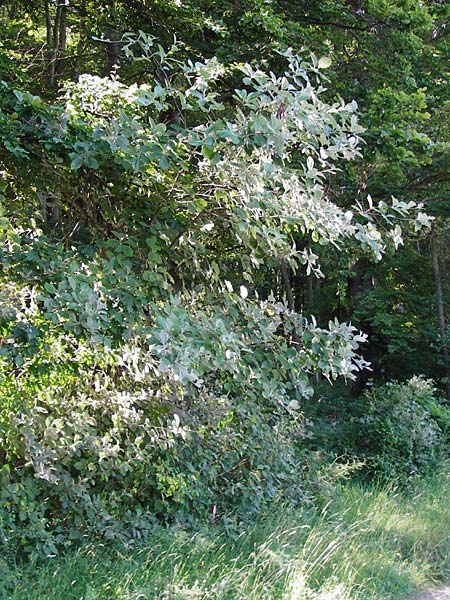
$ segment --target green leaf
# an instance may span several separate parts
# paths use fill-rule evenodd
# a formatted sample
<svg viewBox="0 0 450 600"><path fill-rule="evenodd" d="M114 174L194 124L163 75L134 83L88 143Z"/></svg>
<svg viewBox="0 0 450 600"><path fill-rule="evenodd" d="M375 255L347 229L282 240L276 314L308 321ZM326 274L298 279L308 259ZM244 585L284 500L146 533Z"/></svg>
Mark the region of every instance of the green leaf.
<svg viewBox="0 0 450 600"><path fill-rule="evenodd" d="M48 282L45 282L44 285L44 289L48 292L52 294L54 294L56 293L56 289L55 289L54 285Z"/></svg>
<svg viewBox="0 0 450 600"><path fill-rule="evenodd" d="M70 167L75 170L79 169L82 166L83 162L83 158L80 154L74 153L70 153L69 156L71 158L71 162Z"/></svg>
<svg viewBox="0 0 450 600"><path fill-rule="evenodd" d="M330 57L323 56L325 57L321 57L318 62L318 69L324 69L329 68L332 62Z"/></svg>
<svg viewBox="0 0 450 600"><path fill-rule="evenodd" d="M170 168L170 164L168 159L167 156L162 156L159 161L159 165L162 170L165 171L166 171Z"/></svg>
<svg viewBox="0 0 450 600"><path fill-rule="evenodd" d="M216 152L208 146L204 145L203 147L202 145L202 153L205 158L210 161L213 162L216 157Z"/></svg>

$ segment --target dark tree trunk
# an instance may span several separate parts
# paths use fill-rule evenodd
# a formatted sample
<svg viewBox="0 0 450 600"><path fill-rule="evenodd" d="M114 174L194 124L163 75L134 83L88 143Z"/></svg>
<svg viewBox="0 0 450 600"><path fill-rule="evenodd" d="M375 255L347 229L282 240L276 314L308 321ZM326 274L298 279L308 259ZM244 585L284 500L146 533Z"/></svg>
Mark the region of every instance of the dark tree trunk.
<svg viewBox="0 0 450 600"><path fill-rule="evenodd" d="M111 40L106 43L107 61L108 69L108 73L112 72L117 64L120 56L121 46L120 41L116 40Z"/></svg>
<svg viewBox="0 0 450 600"><path fill-rule="evenodd" d="M295 311L295 303L293 294L292 290L291 279L291 275L289 267L285 260L281 258L281 272L284 289L285 290L288 307L290 311ZM301 340L294 326L292 333L292 339L293 345L299 348Z"/></svg>
<svg viewBox="0 0 450 600"><path fill-rule="evenodd" d="M16 11L17 7L16 2L13 0L13 1L9 3L8 10L8 19L12 20L15 19L16 15Z"/></svg>
<svg viewBox="0 0 450 600"><path fill-rule="evenodd" d="M442 286L442 280L436 232L433 226L431 237L431 246L433 270L435 285L437 309L441 342L441 349L444 365L446 377L446 396L449 403L450 401L450 366L448 345L446 329L446 322L443 295Z"/></svg>
<svg viewBox="0 0 450 600"><path fill-rule="evenodd" d="M67 6L64 0L57 4L55 17L53 24L52 21L49 0L46 0L45 4L47 39L47 44L50 55L48 69L48 79L50 87L54 87L56 76L61 70L61 61L66 51L67 29Z"/></svg>
<svg viewBox="0 0 450 600"><path fill-rule="evenodd" d="M59 43L58 45L59 57L63 57L66 52L67 34L67 5L63 4L60 8L59 31Z"/></svg>
<svg viewBox="0 0 450 600"><path fill-rule="evenodd" d="M46 36L47 48L50 53L52 49L52 23L50 11L50 7L49 0L45 0L45 8L46 30Z"/></svg>

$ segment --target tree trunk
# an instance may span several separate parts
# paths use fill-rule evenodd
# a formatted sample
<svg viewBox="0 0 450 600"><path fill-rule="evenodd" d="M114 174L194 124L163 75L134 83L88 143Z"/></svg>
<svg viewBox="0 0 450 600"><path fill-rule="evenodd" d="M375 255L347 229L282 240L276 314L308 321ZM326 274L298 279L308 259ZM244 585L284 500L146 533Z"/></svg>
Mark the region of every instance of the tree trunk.
<svg viewBox="0 0 450 600"><path fill-rule="evenodd" d="M431 244L433 271L435 283L437 309L441 342L441 348L446 377L446 393L447 401L450 402L450 365L448 345L446 330L446 323L443 296L441 270L439 260L437 238L435 228L433 227L431 238Z"/></svg>
<svg viewBox="0 0 450 600"><path fill-rule="evenodd" d="M52 46L52 26L49 0L45 0L45 9L46 31L46 36L47 48L49 52L51 52Z"/></svg>
<svg viewBox="0 0 450 600"><path fill-rule="evenodd" d="M48 78L50 87L54 87L55 83L55 78L60 70L61 57L64 56L66 49L67 28L66 24L67 10L67 6L64 0L57 4L55 18L52 25L49 1L46 0L45 6L47 37L47 44L49 48L50 56L48 68Z"/></svg>
<svg viewBox="0 0 450 600"><path fill-rule="evenodd" d="M281 261L281 270L283 283L286 295L287 302L289 310L294 311L295 309L294 299L292 289L289 269L286 262L283 258Z"/></svg>
<svg viewBox="0 0 450 600"><path fill-rule="evenodd" d="M112 73L118 63L120 55L121 47L121 42L117 40L112 39L106 43L107 63L108 67L108 74Z"/></svg>
<svg viewBox="0 0 450 600"><path fill-rule="evenodd" d="M283 285L285 290L288 307L290 311L295 311L295 303L291 283L291 277L290 270L287 263L285 259L281 259L281 270ZM299 350L301 340L294 326L292 333L292 342L295 347Z"/></svg>
<svg viewBox="0 0 450 600"><path fill-rule="evenodd" d="M13 0L14 1L10 2L8 9L8 19L12 20L15 19L16 15L16 11L17 5L16 7L16 2Z"/></svg>
<svg viewBox="0 0 450 600"><path fill-rule="evenodd" d="M64 56L66 52L67 34L67 5L63 4L60 8L59 29L59 43L58 45L59 57Z"/></svg>

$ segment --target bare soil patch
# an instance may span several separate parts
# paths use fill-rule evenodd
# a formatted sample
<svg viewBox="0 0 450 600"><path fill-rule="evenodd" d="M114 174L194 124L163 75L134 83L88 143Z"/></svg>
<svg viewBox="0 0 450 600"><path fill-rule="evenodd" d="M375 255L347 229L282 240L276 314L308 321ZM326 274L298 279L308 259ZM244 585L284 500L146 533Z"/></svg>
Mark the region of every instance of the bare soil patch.
<svg viewBox="0 0 450 600"><path fill-rule="evenodd" d="M414 600L450 600L450 587L446 587L427 592L425 592Z"/></svg>

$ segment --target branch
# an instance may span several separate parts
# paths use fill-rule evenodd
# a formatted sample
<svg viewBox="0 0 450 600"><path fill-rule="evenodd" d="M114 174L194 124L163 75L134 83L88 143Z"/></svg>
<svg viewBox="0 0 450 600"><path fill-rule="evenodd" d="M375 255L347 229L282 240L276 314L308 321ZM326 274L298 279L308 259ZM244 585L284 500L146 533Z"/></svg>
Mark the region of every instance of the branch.
<svg viewBox="0 0 450 600"><path fill-rule="evenodd" d="M360 26L348 24L332 21L324 21L317 19L312 18L305 16L296 16L293 20L303 23L320 26L327 27L331 27L348 31L355 31L364 33L371 32L375 31L377 26L382 26L387 27L388 23L384 21L376 21L368 24L364 26Z"/></svg>

